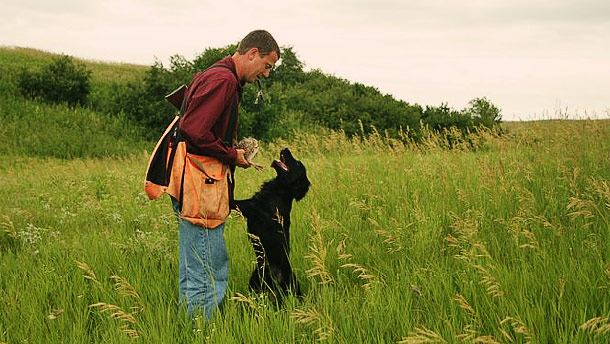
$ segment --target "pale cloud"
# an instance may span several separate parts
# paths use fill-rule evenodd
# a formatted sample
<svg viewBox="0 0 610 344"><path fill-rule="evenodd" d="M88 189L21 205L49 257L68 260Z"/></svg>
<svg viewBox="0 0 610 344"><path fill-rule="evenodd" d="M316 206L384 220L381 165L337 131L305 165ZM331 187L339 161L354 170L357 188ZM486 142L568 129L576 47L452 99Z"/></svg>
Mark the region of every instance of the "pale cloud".
<svg viewBox="0 0 610 344"><path fill-rule="evenodd" d="M606 0L500 1L467 0L459 2L436 0L407 1L391 0L310 0L257 2L238 0L229 2L184 0L179 2L167 0L118 0L96 1L59 0L51 2L36 0L4 0L0 5L0 44L32 47L97 60L151 64L157 58L166 61L170 55L179 54L191 59L208 47L219 47L238 42L246 32L261 28L269 30L281 45L292 45L308 68L316 68L339 77L373 86L402 100L423 105L438 105L443 101L456 108L464 107L471 98L486 96L503 109L504 119L530 119L546 110L552 112L559 106L601 115L610 107L610 68L606 67L610 59L610 2Z"/></svg>

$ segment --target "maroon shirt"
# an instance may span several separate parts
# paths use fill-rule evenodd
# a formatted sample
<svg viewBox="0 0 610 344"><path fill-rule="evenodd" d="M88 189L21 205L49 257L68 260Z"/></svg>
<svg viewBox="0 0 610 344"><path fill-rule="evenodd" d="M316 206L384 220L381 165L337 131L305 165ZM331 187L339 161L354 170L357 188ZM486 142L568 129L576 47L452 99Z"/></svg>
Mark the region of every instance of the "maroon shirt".
<svg viewBox="0 0 610 344"><path fill-rule="evenodd" d="M195 154L213 157L227 164L235 165L237 154L233 147L236 137L238 117L237 113L242 90L242 85L238 80L233 58L229 56L214 64L228 66L230 68L215 67L196 74L191 82L187 96L187 107L180 124L180 131L187 144L187 151ZM227 135L230 129L232 113L235 120L233 132ZM223 141L228 138L228 142Z"/></svg>

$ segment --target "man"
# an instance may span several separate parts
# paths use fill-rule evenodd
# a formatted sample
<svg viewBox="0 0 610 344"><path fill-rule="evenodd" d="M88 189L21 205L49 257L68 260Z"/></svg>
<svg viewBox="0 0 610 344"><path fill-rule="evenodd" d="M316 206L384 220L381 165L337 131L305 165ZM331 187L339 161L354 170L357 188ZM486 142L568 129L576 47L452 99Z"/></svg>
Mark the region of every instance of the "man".
<svg viewBox="0 0 610 344"><path fill-rule="evenodd" d="M280 56L280 50L274 38L267 31L258 30L250 33L240 42L235 53L217 62L210 68L195 75L190 85L186 100L186 109L180 123L180 133L185 140L187 153L214 158L233 169L237 166L247 169L251 164L244 158L244 150L232 148L236 141L236 134L239 102L244 84L256 82L261 77L267 77ZM212 229L187 221L184 216L178 218L179 226L179 296L186 304L191 319L199 311L209 320L224 298L228 282L228 271L229 263L223 234L224 222ZM181 207L189 205L180 203L176 197L172 197L172 204L177 214L181 213ZM193 183L183 182L182 187L184 195L194 191L188 189ZM228 195L232 202L232 190Z"/></svg>

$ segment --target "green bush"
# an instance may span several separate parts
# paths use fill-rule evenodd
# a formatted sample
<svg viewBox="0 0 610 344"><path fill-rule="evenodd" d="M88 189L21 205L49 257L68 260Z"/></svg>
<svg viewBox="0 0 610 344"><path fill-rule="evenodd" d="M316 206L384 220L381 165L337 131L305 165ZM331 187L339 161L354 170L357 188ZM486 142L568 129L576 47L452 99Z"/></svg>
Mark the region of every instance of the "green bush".
<svg viewBox="0 0 610 344"><path fill-rule="evenodd" d="M421 118L423 123L427 125L431 130L440 131L454 127L460 130L465 130L473 127L473 121L470 115L464 111L458 111L451 108L445 103L444 103L437 107L431 106L426 106L426 108L423 112Z"/></svg>
<svg viewBox="0 0 610 344"><path fill-rule="evenodd" d="M56 58L41 71L37 72L24 69L20 73L18 81L18 87L22 95L32 98L39 98L49 102L58 103L66 102L71 105L81 104L85 104L90 91L90 83L91 71L87 69L83 63L74 62L72 57L66 55L62 55Z"/></svg>

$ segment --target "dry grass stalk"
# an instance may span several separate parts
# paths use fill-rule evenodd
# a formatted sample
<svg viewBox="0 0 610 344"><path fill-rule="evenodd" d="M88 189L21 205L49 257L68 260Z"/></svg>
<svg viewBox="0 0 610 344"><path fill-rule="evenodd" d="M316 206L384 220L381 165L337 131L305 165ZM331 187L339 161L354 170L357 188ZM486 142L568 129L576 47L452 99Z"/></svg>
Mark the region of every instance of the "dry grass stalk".
<svg viewBox="0 0 610 344"><path fill-rule="evenodd" d="M232 301L237 302L248 307L250 310L254 311L254 315L258 318L262 318L264 313L265 308L265 304L264 302L266 295L261 294L260 302L257 301L257 298L253 297L249 297L244 295L240 293L236 293L236 296L231 297L229 300Z"/></svg>
<svg viewBox="0 0 610 344"><path fill-rule="evenodd" d="M141 337L141 333L139 331L129 328L129 326L130 325L126 324L122 326L121 327L121 331L127 335L131 338L139 338Z"/></svg>
<svg viewBox="0 0 610 344"><path fill-rule="evenodd" d="M417 296L421 296L422 294L422 293L419 287L415 285L411 284L410 283L410 288L413 294L415 294Z"/></svg>
<svg viewBox="0 0 610 344"><path fill-rule="evenodd" d="M14 224L8 215L3 215L4 222L0 223L0 227L1 227L3 232L7 233L8 236L13 239L16 239L18 235L17 231Z"/></svg>
<svg viewBox="0 0 610 344"><path fill-rule="evenodd" d="M590 319L578 328L584 331L595 335L595 337L606 334L610 332L610 317L595 317Z"/></svg>
<svg viewBox="0 0 610 344"><path fill-rule="evenodd" d="M456 337L463 342L474 343L497 344L502 344L494 336L488 335L477 336L477 332L471 323L465 326L462 333ZM476 321L475 316L476 315L475 311L465 298L464 296L458 293L454 299L457 302L458 306L468 312L473 322Z"/></svg>
<svg viewBox="0 0 610 344"><path fill-rule="evenodd" d="M451 216L453 221L451 226L456 233L457 237L450 234L445 238L449 246L459 249L459 253L455 254L454 258L464 261L465 263L474 268L481 277L479 284L487 286L486 292L493 297L500 297L504 295L500 284L490 272L494 267L492 257L484 243L479 241L478 236L478 220L481 214L475 211L468 211L466 214L467 218L462 218L453 213Z"/></svg>
<svg viewBox="0 0 610 344"><path fill-rule="evenodd" d="M125 311L122 307L102 302L98 302L89 306L90 308L99 307L102 312L111 312L109 316L111 318L116 319L120 322L124 323L121 327L121 331L127 335L132 338L138 338L142 335L140 332L131 328L131 325L137 325L138 322L134 316L134 313L129 313Z"/></svg>
<svg viewBox="0 0 610 344"><path fill-rule="evenodd" d="M487 269L480 265L473 265L478 270L482 277L481 281L478 283L487 286L486 290L488 294L494 297L500 297L504 295L503 291L501 290L500 285Z"/></svg>
<svg viewBox="0 0 610 344"><path fill-rule="evenodd" d="M571 190L574 195L579 195L580 193L580 188L578 182L579 179L581 174L581 169L577 167L575 167L572 171L571 176L569 176L569 178L568 182Z"/></svg>
<svg viewBox="0 0 610 344"><path fill-rule="evenodd" d="M77 267L84 271L85 273L85 278L90 280L98 284L101 284L93 271L86 263L82 262L76 261Z"/></svg>
<svg viewBox="0 0 610 344"><path fill-rule="evenodd" d="M281 225L283 229L283 226L284 228L283 223L284 220L279 211L280 210L276 208L276 210L272 219L272 220L276 222Z"/></svg>
<svg viewBox="0 0 610 344"><path fill-rule="evenodd" d="M536 206L536 199L534 194L530 191L519 186L517 197L519 201L519 207L516 216L509 220L507 224L508 230L520 248L528 248L540 251L540 246L534 233L526 229L530 227L534 223L541 223L546 227L550 226L551 228L556 229L545 219L540 217L540 215L535 214ZM521 243L525 237L525 243L521 244Z"/></svg>
<svg viewBox="0 0 610 344"><path fill-rule="evenodd" d="M371 218L368 218L369 222L376 228L375 232L383 238L383 243L387 246L386 251L388 253L394 253L403 251L404 247L401 239L399 234L394 231L382 229L378 222ZM414 223L409 223L405 229L411 226Z"/></svg>
<svg viewBox="0 0 610 344"><path fill-rule="evenodd" d="M257 309L258 307L257 303L251 298L247 297L240 293L236 293L236 294L237 295L232 297L228 300L238 302L245 304L250 308L253 309Z"/></svg>
<svg viewBox="0 0 610 344"><path fill-rule="evenodd" d="M336 252L339 260L349 260L354 257L353 256L353 255L348 253L344 253L344 251L346 246L347 236L345 236L343 240L341 240L335 249Z"/></svg>
<svg viewBox="0 0 610 344"><path fill-rule="evenodd" d="M485 258L490 261L492 260L492 257L483 243L476 242L472 242L472 255L477 258Z"/></svg>
<svg viewBox="0 0 610 344"><path fill-rule="evenodd" d="M89 305L90 308L99 307L102 312L111 311L110 317L115 318L119 318L131 323L137 323L134 317L128 313L124 311L122 307L102 302L100 302Z"/></svg>
<svg viewBox="0 0 610 344"><path fill-rule="evenodd" d="M599 180L595 178L591 178L589 182L590 186L597 195L601 198L604 203L605 201L605 205L610 211L610 182L602 178Z"/></svg>
<svg viewBox="0 0 610 344"><path fill-rule="evenodd" d="M569 203L566 208L568 210L575 210L567 214L572 218L582 217L586 219L596 216L592 213L595 211L599 211L596 204L593 201L580 199L575 197L570 197Z"/></svg>
<svg viewBox="0 0 610 344"><path fill-rule="evenodd" d="M336 251L340 260L346 261L347 262L340 266L342 268L351 268L353 272L358 273L358 278L366 282L366 283L361 286L366 290L370 290L374 284L383 283L383 281L379 279L366 268L360 264L351 262L350 261L353 257L353 255L348 253L344 253L347 237L346 237L337 245Z"/></svg>
<svg viewBox="0 0 610 344"><path fill-rule="evenodd" d="M460 247L459 240L451 234L448 234L446 238L445 239L449 244L450 247L458 248Z"/></svg>
<svg viewBox="0 0 610 344"><path fill-rule="evenodd" d="M510 334L504 329L503 328L499 328L499 332L500 331L507 342L512 343L514 342L514 340Z"/></svg>
<svg viewBox="0 0 610 344"><path fill-rule="evenodd" d="M65 311L61 308L57 309L53 309L47 317L50 320L54 320L58 318L63 312Z"/></svg>
<svg viewBox="0 0 610 344"><path fill-rule="evenodd" d="M535 237L534 233L524 229L522 230L521 230L520 234L527 239L528 239L528 242L523 244L519 245L520 248L530 248L535 250L539 250L539 244L536 237Z"/></svg>
<svg viewBox="0 0 610 344"><path fill-rule="evenodd" d="M456 295L454 299L457 303L459 307L465 310L471 315L475 315L475 311L465 298L465 297L458 293Z"/></svg>
<svg viewBox="0 0 610 344"><path fill-rule="evenodd" d="M106 312L110 312L109 317L117 320L124 325L121 326L121 331L132 338L137 338L141 337L141 333L131 327L135 325L139 323L135 317L142 309L140 297L133 286L128 281L128 280L117 275L114 275L110 277L115 283L115 289L120 296L135 298L140 306L130 308L131 312L128 312L123 308L119 306L103 302L98 302L90 305L89 308L94 308L98 307L102 313ZM86 276L94 276L89 278L95 281L99 284L99 282L89 267L84 263L77 262L79 267L86 271Z"/></svg>
<svg viewBox="0 0 610 344"><path fill-rule="evenodd" d="M354 200L356 201L351 201L349 204L350 207L352 207L363 210L368 210L372 209L368 206L364 200Z"/></svg>
<svg viewBox="0 0 610 344"><path fill-rule="evenodd" d="M471 342L475 338L477 333L476 332L472 325L469 324L464 327L463 332L463 333L458 335L457 338L462 342Z"/></svg>
<svg viewBox="0 0 610 344"><path fill-rule="evenodd" d="M291 318L295 319L296 322L302 324L311 324L311 323L320 321L322 319L322 315L315 309L311 308L313 309L307 310L295 309L291 315Z"/></svg>
<svg viewBox="0 0 610 344"><path fill-rule="evenodd" d="M527 214L523 214L521 209L519 210L518 215L512 218L508 223L508 231L513 237L517 245L521 248L528 248L533 249L539 251L540 249L538 241L534 233L524 228L528 228L535 219L537 218L531 217ZM520 243L524 241L525 238L525 243Z"/></svg>
<svg viewBox="0 0 610 344"><path fill-rule="evenodd" d="M557 227L548 221L544 216L540 215L536 215L531 218L534 220L540 224L541 224L546 228L552 229L555 232L560 233L560 232Z"/></svg>
<svg viewBox="0 0 610 344"><path fill-rule="evenodd" d="M366 282L366 283L361 286L366 290L370 290L374 284L379 282L376 277L376 276L371 273L363 266L359 264L355 263L347 263L340 266L342 268L351 268L353 272L359 273L357 277Z"/></svg>
<svg viewBox="0 0 610 344"><path fill-rule="evenodd" d="M397 342L397 344L412 344L435 343L448 343L440 335L435 332L424 327L425 328L416 328L415 331L410 332L408 337L404 337L401 341Z"/></svg>
<svg viewBox="0 0 610 344"><path fill-rule="evenodd" d="M317 341L324 341L331 338L335 331L335 329L331 319L328 317L323 316L320 312L313 308L308 310L295 309L291 315L291 316L298 324L302 324L308 326L315 326L314 333L317 337Z"/></svg>
<svg viewBox="0 0 610 344"><path fill-rule="evenodd" d="M471 342L474 343L495 344L502 344L501 342L497 340L492 336L480 336L480 337L473 338Z"/></svg>
<svg viewBox="0 0 610 344"><path fill-rule="evenodd" d="M253 245L253 248L255 255L257 261L265 261L266 259L266 253L259 236L249 233L247 233L247 235L251 241Z"/></svg>
<svg viewBox="0 0 610 344"><path fill-rule="evenodd" d="M310 269L306 271L308 277L313 278L319 278L319 284L326 284L335 282L333 278L325 264L325 262L327 255L327 248L322 241L322 237L320 233L316 233L310 237L310 243L309 248L311 253L304 257L311 261L313 265Z"/></svg>
<svg viewBox="0 0 610 344"><path fill-rule="evenodd" d="M333 283L334 279L325 264L325 261L327 257L327 247L324 243L322 235L319 215L315 212L312 216L312 225L313 233L309 238L309 249L311 253L304 257L308 259L312 262L313 266L312 268L306 271L308 278L319 278L319 284L326 284Z"/></svg>
<svg viewBox="0 0 610 344"><path fill-rule="evenodd" d="M563 297L565 290L566 280L564 277L560 277L558 283L558 298L560 301Z"/></svg>
<svg viewBox="0 0 610 344"><path fill-rule="evenodd" d="M463 237L469 239L475 239L478 235L478 231L479 225L482 215L479 211L471 210L471 209L466 211L465 216L461 217L454 213L450 214L452 222L451 227L459 237Z"/></svg>
<svg viewBox="0 0 610 344"><path fill-rule="evenodd" d="M135 291L135 289L126 279L116 275L114 275L110 277L110 278L115 281L115 289L121 296L128 297L132 297L138 300L140 299L140 298L139 294Z"/></svg>
<svg viewBox="0 0 610 344"><path fill-rule="evenodd" d="M510 324L514 332L523 335L526 340L525 344L530 344L535 341L535 337L533 333L525 324L522 320L516 317L511 317L509 316L500 322L501 326L507 323Z"/></svg>

